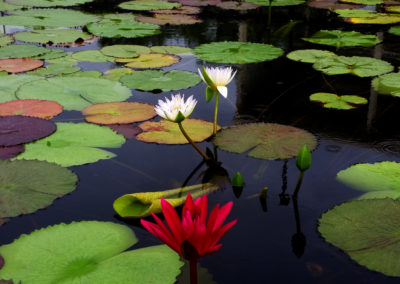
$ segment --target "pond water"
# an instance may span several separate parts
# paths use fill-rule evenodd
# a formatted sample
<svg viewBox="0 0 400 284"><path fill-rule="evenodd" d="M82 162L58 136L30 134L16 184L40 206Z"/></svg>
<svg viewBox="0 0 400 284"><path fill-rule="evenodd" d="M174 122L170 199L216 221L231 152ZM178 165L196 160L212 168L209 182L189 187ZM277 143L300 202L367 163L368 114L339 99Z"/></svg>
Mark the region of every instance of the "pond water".
<svg viewBox="0 0 400 284"><path fill-rule="evenodd" d="M312 153L312 166L305 174L296 207L288 197L293 193L299 173L294 158L286 160L264 160L251 158L244 154L234 154L215 148L211 142L198 143L203 150L207 147L216 152L224 170L214 173L219 181L230 180L237 171L241 171L246 184L239 197L228 183L219 190L209 195L211 205L233 201L234 205L228 219L238 219L237 224L222 239L223 247L216 253L200 260L201 266L207 269L217 283L398 283L398 279L370 271L354 262L342 251L326 242L317 231L318 220L324 212L338 204L358 197L361 193L335 180L337 172L357 163L371 163L379 161L400 161L399 99L391 96L378 96L370 87L371 78L361 78L350 75L328 76L312 68L310 64L295 62L282 56L272 61L232 66L238 71L236 77L228 86L228 99L220 99L219 124L225 126L253 122L271 122L294 126L307 130L318 138L318 146ZM185 183L194 184L201 182L206 168L198 154L188 145L158 145L130 139L121 148L109 150L118 155L112 159L69 168L79 176L78 187L74 192L58 199L49 207L31 214L13 218L0 227L0 244L10 243L19 236L50 225L82 220L98 220L129 224L140 240L136 247L153 245L161 242L141 227L139 221L127 221L118 217L112 207L113 200L127 193L164 190L178 187ZM112 44L177 45L194 48L200 44L223 40L268 43L284 49L285 53L299 49L314 48L330 50L338 54L377 57L399 66L398 37L386 33L388 26L356 26L343 22L327 10L319 10L302 5L289 7L273 7L271 28L267 27L268 8L264 7L256 11L244 12L227 11L214 7L205 7L199 17L205 21L201 24L163 27L160 35L132 39L122 38L116 39L102 38L92 44L64 49L73 52L81 50L96 49ZM321 29L355 30L384 37L384 43L373 47L336 48L316 45L300 40ZM325 109L309 100L309 94L323 91L358 95L369 99L369 105L348 111ZM200 101L191 117L212 121L213 105L205 102L205 84L201 83L179 92L194 96ZM185 70L195 72L202 66L227 66L227 64L214 64L202 61L193 56L184 56L180 62L162 70ZM119 1L95 1L78 8L93 13L114 12ZM154 104L172 92L155 93L132 90L129 100ZM115 63L93 63L83 62L78 65L84 70L105 71L121 66ZM85 121L79 111L67 111L52 119L56 121ZM285 37L273 37L274 31L291 20L300 21ZM261 200L257 195L264 187L268 187L266 199ZM7 31L17 31L17 27L7 27Z"/></svg>

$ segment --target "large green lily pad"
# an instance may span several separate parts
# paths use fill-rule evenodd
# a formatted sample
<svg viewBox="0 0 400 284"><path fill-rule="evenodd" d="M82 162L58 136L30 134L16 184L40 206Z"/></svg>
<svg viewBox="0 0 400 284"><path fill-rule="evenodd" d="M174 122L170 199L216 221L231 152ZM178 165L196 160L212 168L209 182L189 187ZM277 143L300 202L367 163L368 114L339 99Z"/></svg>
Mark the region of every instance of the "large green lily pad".
<svg viewBox="0 0 400 284"><path fill-rule="evenodd" d="M202 80L196 73L190 72L185 71L175 70L169 72L165 72L157 70L146 70L144 71L139 71L123 76L120 81L127 87L147 91L153 91L160 90L165 91L178 90L188 88L197 84Z"/></svg>
<svg viewBox="0 0 400 284"><path fill-rule="evenodd" d="M19 216L17 215L32 213L39 209L44 208L52 204L55 199L71 192L76 188L76 184L78 180L77 176L69 170L54 164L40 161L0 161L0 202L1 200L0 215L1 218Z"/></svg>
<svg viewBox="0 0 400 284"><path fill-rule="evenodd" d="M51 7L64 6L62 7L70 6L74 6L94 1L92 0L7 0L7 2L13 5L21 6L26 7Z"/></svg>
<svg viewBox="0 0 400 284"><path fill-rule="evenodd" d="M308 63L314 63L319 60L325 58L329 56L336 56L336 54L332 52L325 50L309 49L306 49L302 50L296 50L291 52L286 55L289 59L296 61Z"/></svg>
<svg viewBox="0 0 400 284"><path fill-rule="evenodd" d="M135 58L123 58L117 59L114 61L121 63L125 63L125 67L136 68L144 69L149 68L159 68L169 66L178 62L179 62L179 58L170 55L164 54L152 53L150 54L142 54Z"/></svg>
<svg viewBox="0 0 400 284"><path fill-rule="evenodd" d="M145 11L149 10L168 9L172 9L180 7L182 5L179 3L174 3L163 1L127 1L129 2L124 2L118 5L120 8L128 10Z"/></svg>
<svg viewBox="0 0 400 284"><path fill-rule="evenodd" d="M376 17L376 11L367 10L363 9L335 9L334 12L338 14L339 17L347 18L354 17L361 18L365 18Z"/></svg>
<svg viewBox="0 0 400 284"><path fill-rule="evenodd" d="M400 200L382 199L358 200L344 203L335 207L322 215L318 229L322 236L330 243L346 252L355 261L371 270L377 271L389 276L400 277L400 263L397 258L400 252L400 229L398 221L400 217Z"/></svg>
<svg viewBox="0 0 400 284"><path fill-rule="evenodd" d="M55 163L66 167L91 163L104 159L109 159L115 157L115 154L101 149L97 149L97 147L112 148L119 148L125 141L124 137L116 133L107 127L84 123L63 123L59 122L57 125L57 131L51 135L45 138L25 145L25 152L14 158L20 160L40 160Z"/></svg>
<svg viewBox="0 0 400 284"><path fill-rule="evenodd" d="M372 81L372 85L376 91L377 91L381 94L388 95L392 95L398 97L400 97L400 72L396 72L398 73L393 73L385 74L376 78Z"/></svg>
<svg viewBox="0 0 400 284"><path fill-rule="evenodd" d="M4 1L6 0L1 0L0 3L0 11L4 12L9 11L19 10L23 7L20 6L12 5L5 2Z"/></svg>
<svg viewBox="0 0 400 284"><path fill-rule="evenodd" d="M339 109L344 110L353 109L360 105L362 105L368 103L368 100L362 97L353 95L345 95L339 96L335 94L329 93L323 93L319 92L321 93L315 93L310 96L310 100L313 101L322 103L324 108L328 108Z"/></svg>
<svg viewBox="0 0 400 284"><path fill-rule="evenodd" d="M0 47L6 46L10 44L14 41L12 37L8 36L0 36Z"/></svg>
<svg viewBox="0 0 400 284"><path fill-rule="evenodd" d="M304 130L290 126L270 123L251 123L224 128L223 130L216 134L213 140L214 144L223 150L236 153L243 153L249 151L248 156L256 158L272 160L275 159L286 159L297 156L300 149L305 145L309 148L310 151L314 150L317 145L316 138L310 133Z"/></svg>
<svg viewBox="0 0 400 284"><path fill-rule="evenodd" d="M109 46L103 47L100 51L105 55L118 58L134 58L138 56L140 55L138 54L146 54L151 52L150 48L146 47L147 46L135 45L111 45Z"/></svg>
<svg viewBox="0 0 400 284"><path fill-rule="evenodd" d="M320 30L311 37L309 38L303 38L303 40L314 43L328 45L337 47L350 46L362 46L366 47L373 46L381 42L375 35L367 35L354 31L329 30Z"/></svg>
<svg viewBox="0 0 400 284"><path fill-rule="evenodd" d="M11 279L16 283L48 284L53 283L116 283L122 284L163 283L174 283L177 275L181 272L179 268L183 265L176 253L165 245L148 247L129 251L124 251L137 242L136 237L129 227L111 222L87 221L82 221L69 224L60 224L37 230L28 235L23 235L12 243L0 247L0 253L6 262L0 272L0 279Z"/></svg>
<svg viewBox="0 0 400 284"><path fill-rule="evenodd" d="M45 67L37 69L33 71L27 73L27 75L45 77L52 77L62 75L66 75L70 74L75 73L81 70L79 67L75 67L64 64L50 64ZM43 78L38 78L41 79Z"/></svg>
<svg viewBox="0 0 400 284"><path fill-rule="evenodd" d="M104 55L103 53L98 50L82 50L84 51L79 51L72 54L72 58L78 61L97 62L114 62L114 58L109 56Z"/></svg>
<svg viewBox="0 0 400 284"><path fill-rule="evenodd" d="M105 72L104 73L102 77L104 79L106 79L114 81L119 81L121 77L128 74L132 74L134 72L132 69L126 68L115 68L117 69L112 69Z"/></svg>
<svg viewBox="0 0 400 284"><path fill-rule="evenodd" d="M51 49L49 49L42 47L31 45L17 45L13 44L15 45L10 45L3 47L0 48L0 59L21 58L25 58L37 56L46 54L47 53L51 52Z"/></svg>
<svg viewBox="0 0 400 284"><path fill-rule="evenodd" d="M144 131L136 136L137 139L142 141L147 142L162 144L185 144L189 143L186 139L181 132L177 123L171 122L166 120L162 120L158 122L144 122L138 126ZM212 135L213 125L211 122L209 122L197 119L185 119L182 123L183 127L190 137L194 142L200 142L205 140Z"/></svg>
<svg viewBox="0 0 400 284"><path fill-rule="evenodd" d="M315 69L320 71L328 75L351 74L361 77L369 77L376 76L390 72L394 69L392 65L385 61L374 58L368 57L364 57L354 56L350 57L340 56L333 57L327 57L323 59L316 61L313 66Z"/></svg>
<svg viewBox="0 0 400 284"><path fill-rule="evenodd" d="M131 91L120 83L98 78L80 77L55 77L36 81L24 85L17 90L17 97L21 99L36 99L56 101L62 105L65 110L80 110L92 104L98 103L119 101L123 101L131 96Z"/></svg>
<svg viewBox="0 0 400 284"><path fill-rule="evenodd" d="M389 197L393 199L398 199L400 196L400 164L395 162L387 161L379 162L372 164L365 164L363 163L354 165L337 173L337 178L338 180L358 190L368 192L360 198L382 198Z"/></svg>
<svg viewBox="0 0 400 284"><path fill-rule="evenodd" d="M202 22L202 20L196 17L191 15L177 14L157 14L159 13L155 14L151 17L141 16L135 18L136 20L140 22L153 24L160 25L186 25L200 23Z"/></svg>
<svg viewBox="0 0 400 284"><path fill-rule="evenodd" d="M21 32L14 34L14 39L21 41L39 43L46 44L50 43L52 44L69 43L73 43L78 40L82 41L90 39L93 36L80 30L72 29L61 29L49 30L36 30L25 32Z"/></svg>
<svg viewBox="0 0 400 284"><path fill-rule="evenodd" d="M275 59L283 54L283 50L272 45L256 43L240 42L224 41L226 42L216 42L208 44L203 44L196 47L193 51L196 56L201 59L207 61L221 63L236 63L240 64L267 61Z"/></svg>
<svg viewBox="0 0 400 284"><path fill-rule="evenodd" d="M16 100L18 99L15 95L16 92L19 87L27 83L37 80L42 79L42 78L35 76L31 76L22 74L20 75L19 75L0 76L0 102L4 102Z"/></svg>

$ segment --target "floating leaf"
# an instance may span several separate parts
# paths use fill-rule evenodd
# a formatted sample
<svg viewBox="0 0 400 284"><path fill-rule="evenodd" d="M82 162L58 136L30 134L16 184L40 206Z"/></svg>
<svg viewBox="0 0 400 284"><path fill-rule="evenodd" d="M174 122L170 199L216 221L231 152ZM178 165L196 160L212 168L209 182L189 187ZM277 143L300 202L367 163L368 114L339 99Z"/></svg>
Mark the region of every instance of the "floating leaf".
<svg viewBox="0 0 400 284"><path fill-rule="evenodd" d="M98 149L95 147L119 148L125 141L124 137L116 133L107 127L84 123L57 123L57 131L52 135L43 139L25 145L25 152L15 158L19 160L25 159L28 160L42 160L58 164L65 167L95 162L99 160L112 158L116 155L104 150Z"/></svg>
<svg viewBox="0 0 400 284"><path fill-rule="evenodd" d="M41 79L40 77L32 76L22 74L20 75L19 75L0 76L0 102L3 102L15 100L19 99L15 96L15 93L19 87L29 82Z"/></svg>
<svg viewBox="0 0 400 284"><path fill-rule="evenodd" d="M64 50L60 49L52 49L46 48L48 52L45 53L40 55L34 56L31 58L45 60L50 60L62 58L66 56L67 56L67 54Z"/></svg>
<svg viewBox="0 0 400 284"><path fill-rule="evenodd" d="M299 5L305 3L305 1L303 0L275 0L271 1L271 6L288 6ZM268 6L270 5L270 1L268 0L246 0L246 2L250 2L255 4L257 5Z"/></svg>
<svg viewBox="0 0 400 284"><path fill-rule="evenodd" d="M229 1L223 1L225 2L221 2L215 6L225 9L231 10L244 11L251 10L259 8L261 6L248 2Z"/></svg>
<svg viewBox="0 0 400 284"><path fill-rule="evenodd" d="M197 17L192 16L183 14L155 14L151 17L147 17L143 16L136 17L135 19L140 22L153 24L160 25L186 25L200 23L202 22L202 20L197 18Z"/></svg>
<svg viewBox="0 0 400 284"><path fill-rule="evenodd" d="M398 13L400 13L400 6L386 6L384 7L387 12Z"/></svg>
<svg viewBox="0 0 400 284"><path fill-rule="evenodd" d="M0 71L6 71L9 73L17 73L24 72L36 69L42 66L45 63L42 61L37 59L27 58L23 58L21 59L0 59Z"/></svg>
<svg viewBox="0 0 400 284"><path fill-rule="evenodd" d="M138 54L146 54L151 52L150 48L146 47L147 46L135 45L112 45L104 47L100 50L104 55L119 58L134 58L138 56L140 55Z"/></svg>
<svg viewBox="0 0 400 284"><path fill-rule="evenodd" d="M333 11L336 13L341 17L347 18L352 17L366 18L375 17L376 15L376 11L367 10L363 9L337 9Z"/></svg>
<svg viewBox="0 0 400 284"><path fill-rule="evenodd" d="M58 29L56 30L36 30L25 32L21 32L14 34L14 39L21 41L39 43L45 44L48 43L54 44L65 43L72 43L78 40L84 41L91 38L91 35L80 30L70 29Z"/></svg>
<svg viewBox="0 0 400 284"><path fill-rule="evenodd" d="M376 76L390 72L393 70L393 66L389 63L385 61L374 58L368 57L364 57L354 56L350 57L340 56L335 56L331 57L327 57L323 59L319 60L314 63L313 68L322 72L328 75L349 74L353 74L360 77L369 77Z"/></svg>
<svg viewBox="0 0 400 284"><path fill-rule="evenodd" d="M2 47L6 46L10 44L14 41L10 36L0 36L0 47Z"/></svg>
<svg viewBox="0 0 400 284"><path fill-rule="evenodd" d="M55 77L36 81L24 85L17 90L17 97L21 99L38 99L55 101L63 105L65 110L80 110L92 104L98 103L118 101L123 101L131 96L131 91L126 87L122 86L119 82L115 82L108 80L97 78L81 77Z"/></svg>
<svg viewBox="0 0 400 284"><path fill-rule="evenodd" d="M400 200L385 199L359 200L344 203L335 207L322 215L318 229L322 236L330 243L346 252L353 260L371 270L379 272L389 276L400 277L400 264L397 257L400 250L399 243L399 233L400 231L398 219L400 218Z"/></svg>
<svg viewBox="0 0 400 284"><path fill-rule="evenodd" d="M148 216L152 213L156 214L161 212L161 198L162 198L169 202L172 206L176 207L184 204L188 193L190 193L193 198L215 191L219 188L217 185L211 184L198 184L191 186L187 186L179 188L155 192L147 192L127 194L120 197L113 202L113 207L117 214L124 218L140 218Z"/></svg>
<svg viewBox="0 0 400 284"><path fill-rule="evenodd" d="M220 0L179 0L178 2L182 4L182 5L191 6L196 6L200 7L202 6L206 6L211 5L209 6L214 6L221 2Z"/></svg>
<svg viewBox="0 0 400 284"><path fill-rule="evenodd" d="M123 76L120 81L125 85L131 88L147 91L161 90L164 91L178 90L188 88L197 84L202 80L196 73L184 71L174 70L169 72L165 72L156 70L147 70L145 71L138 71L128 75Z"/></svg>
<svg viewBox="0 0 400 284"><path fill-rule="evenodd" d="M400 26L394 26L390 28L388 32L392 34L400 36Z"/></svg>
<svg viewBox="0 0 400 284"><path fill-rule="evenodd" d="M181 6L182 5L178 3L174 3L163 1L127 1L129 2L124 2L118 5L120 8L128 10L144 11L151 10L166 9L170 9L177 8Z"/></svg>
<svg viewBox="0 0 400 284"><path fill-rule="evenodd" d="M376 16L377 17L359 18L356 17L348 18L347 21L356 24L390 24L399 23L400 21L400 16L381 13L377 13Z"/></svg>
<svg viewBox="0 0 400 284"><path fill-rule="evenodd" d="M310 100L312 101L321 102L325 108L331 108L344 110L353 109L357 107L357 105L365 104L368 103L368 100L362 97L353 95L347 95L339 96L335 94L329 93L323 93L319 92L321 93L315 93L310 96Z"/></svg>
<svg viewBox="0 0 400 284"><path fill-rule="evenodd" d="M87 71L80 71L64 75L64 76L71 77L80 77L97 78L105 78L101 76L103 75L99 71L89 70Z"/></svg>
<svg viewBox="0 0 400 284"><path fill-rule="evenodd" d="M122 76L133 73L133 70L132 70L128 68L115 68L117 69L112 69L105 72L103 77L102 78L114 81L119 81Z"/></svg>
<svg viewBox="0 0 400 284"><path fill-rule="evenodd" d="M259 62L272 60L282 55L284 50L267 44L254 43L240 42L232 42L226 41L224 42L216 42L208 44L203 44L196 47L193 51L196 56L201 59L207 61L221 63L238 63L238 64Z"/></svg>
<svg viewBox="0 0 400 284"><path fill-rule="evenodd" d="M156 116L153 105L135 102L113 102L109 103L105 103L92 105L85 108L82 112L85 116L85 120L92 123L103 124L123 124L135 122L144 121L152 118Z"/></svg>
<svg viewBox="0 0 400 284"><path fill-rule="evenodd" d="M114 58L112 57L106 56L98 50L84 50L82 51L76 52L72 54L72 58L79 61L96 62L114 62Z"/></svg>
<svg viewBox="0 0 400 284"><path fill-rule="evenodd" d="M135 125L129 124L113 124L111 125L106 125L110 128L119 134L123 135L125 138L126 139L132 139L136 137L136 135L144 131L139 127Z"/></svg>
<svg viewBox="0 0 400 284"><path fill-rule="evenodd" d="M112 283L116 281L120 284L159 283L174 283L183 263L179 259L179 255L165 245L148 247L129 251L124 251L137 242L135 235L129 227L111 222L87 221L82 221L69 224L60 224L37 230L27 235L23 235L12 243L0 247L0 254L5 258L5 264L0 271L0 277L4 279L11 279L16 282L39 284L52 283Z"/></svg>
<svg viewBox="0 0 400 284"><path fill-rule="evenodd" d="M356 4L369 5L373 5L382 4L383 2L383 0L340 0L340 2Z"/></svg>
<svg viewBox="0 0 400 284"><path fill-rule="evenodd" d="M201 11L201 9L197 7L187 6L182 6L177 8L171 9L160 10L156 10L150 11L154 13L165 14L189 14L187 15L194 14L199 14Z"/></svg>
<svg viewBox="0 0 400 284"><path fill-rule="evenodd" d="M73 6L82 4L94 1L92 0L7 0L7 2L13 5L21 6L26 7L48 7L65 6L63 7L69 6Z"/></svg>
<svg viewBox="0 0 400 284"><path fill-rule="evenodd" d="M395 96L400 97L400 72L396 73L391 73L380 76L372 81L372 85L376 91L377 91L381 94L387 95L391 95Z"/></svg>
<svg viewBox="0 0 400 284"><path fill-rule="evenodd" d="M152 46L151 48L151 52L156 53L168 54L185 55L192 55L192 49L190 48L179 46Z"/></svg>
<svg viewBox="0 0 400 284"><path fill-rule="evenodd" d="M49 119L61 113L63 109L61 105L56 102L51 101L35 100L17 100L13 101L7 102L0 104L0 116L4 116L21 115L26 116L37 117L45 119Z"/></svg>
<svg viewBox="0 0 400 284"><path fill-rule="evenodd" d="M329 56L336 56L336 54L332 52L325 50L309 49L306 49L302 50L296 50L291 52L287 54L287 58L296 61L308 63L314 63L319 60L325 58Z"/></svg>
<svg viewBox="0 0 400 284"><path fill-rule="evenodd" d="M0 161L0 201L1 199L0 215L2 218L7 217L13 217L18 215L31 213L51 205L54 200L66 194L71 192L75 189L77 181L77 176L69 170L56 165L45 162L35 161ZM1 253L4 258L6 256Z"/></svg>
<svg viewBox="0 0 400 284"><path fill-rule="evenodd" d="M48 136L56 130L56 126L54 122L39 118L23 116L6 116L4 117L0 117L0 146L10 146L29 142Z"/></svg>
<svg viewBox="0 0 400 284"><path fill-rule="evenodd" d="M4 12L6 11L10 11L19 10L23 7L20 6L12 5L5 2L4 1L6 0L1 0L0 3L0 11Z"/></svg>
<svg viewBox="0 0 400 284"><path fill-rule="evenodd" d="M16 156L24 151L24 149L25 149L23 144L19 144L21 145L17 145L0 147L0 159L4 160L6 159L10 159ZM3 219L0 219L0 227L2 224Z"/></svg>
<svg viewBox="0 0 400 284"><path fill-rule="evenodd" d="M177 123L171 122L166 120L162 120L158 122L145 122L139 125L143 130L143 132L137 135L137 139L145 142L149 142L161 144L185 144L189 143L186 139L181 132ZM190 137L194 142L200 142L205 140L211 136L212 134L213 123L197 119L185 119L182 123L183 127Z"/></svg>
<svg viewBox="0 0 400 284"><path fill-rule="evenodd" d="M118 59L118 58L114 61L122 63L126 63L125 65L126 67L137 68L159 68L169 66L178 62L179 62L179 58L170 55L154 53L150 53L152 54L142 54L135 58L124 58Z"/></svg>
<svg viewBox="0 0 400 284"><path fill-rule="evenodd" d="M1 47L0 50L0 59L21 58L25 58L42 55L50 52L51 50L46 48L32 45L8 45L10 46Z"/></svg>
<svg viewBox="0 0 400 284"><path fill-rule="evenodd" d="M338 9L354 9L361 8L364 6L357 4L345 4L341 3L336 0L312 0L308 2L307 1L307 5L314 8L323 9L328 9L334 11Z"/></svg>
<svg viewBox="0 0 400 284"><path fill-rule="evenodd" d="M62 64L50 64L43 68L40 68L36 70L26 73L29 75L33 76L48 77L52 77L61 75L65 75L75 73L81 70L79 67L73 67L68 65Z"/></svg>
<svg viewBox="0 0 400 284"><path fill-rule="evenodd" d="M337 179L351 187L368 193L364 194L361 198L369 199L376 198L382 198L389 197L393 199L398 199L400 196L400 163L386 161L382 162L378 162L373 164L357 164L337 173Z"/></svg>
<svg viewBox="0 0 400 284"><path fill-rule="evenodd" d="M350 46L362 46L366 47L373 46L381 42L375 35L367 35L354 31L329 30L320 30L311 37L309 38L303 38L303 40L314 43L328 45L337 47Z"/></svg>
<svg viewBox="0 0 400 284"><path fill-rule="evenodd" d="M286 159L297 156L300 149L305 145L312 151L317 145L315 137L307 131L293 127L284 125L269 123L253 123L229 127L225 128L214 137L213 143L223 150L236 153L243 153L249 151L248 156L256 158L272 160L275 159Z"/></svg>

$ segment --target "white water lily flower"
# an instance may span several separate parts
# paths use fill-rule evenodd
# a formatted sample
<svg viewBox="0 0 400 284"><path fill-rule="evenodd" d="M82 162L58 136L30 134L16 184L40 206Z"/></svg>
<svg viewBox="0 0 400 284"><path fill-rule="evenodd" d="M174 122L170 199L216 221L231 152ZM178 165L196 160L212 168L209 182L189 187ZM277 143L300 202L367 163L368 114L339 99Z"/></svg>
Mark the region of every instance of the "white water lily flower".
<svg viewBox="0 0 400 284"><path fill-rule="evenodd" d="M158 101L158 104L155 108L156 113L160 116L167 120L178 123L182 121L190 115L193 111L198 101L193 98L193 95L188 98L185 103L184 95L177 94L175 95L171 95L171 100L165 97L165 101L161 100Z"/></svg>
<svg viewBox="0 0 400 284"><path fill-rule="evenodd" d="M198 68L198 72L204 82L212 88L218 90L219 93L227 99L227 95L228 91L226 85L230 83L234 77L237 71L236 71L232 74L233 71L231 67L223 68L215 67L217 68L208 67L206 67L203 69L211 80L213 84L213 86L210 85L204 77L202 72Z"/></svg>

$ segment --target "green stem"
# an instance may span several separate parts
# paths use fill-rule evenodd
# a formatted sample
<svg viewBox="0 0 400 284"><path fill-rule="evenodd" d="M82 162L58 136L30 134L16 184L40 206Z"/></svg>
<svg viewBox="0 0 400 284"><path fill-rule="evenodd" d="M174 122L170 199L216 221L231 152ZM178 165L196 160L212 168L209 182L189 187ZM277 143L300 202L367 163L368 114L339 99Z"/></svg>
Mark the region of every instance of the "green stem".
<svg viewBox="0 0 400 284"><path fill-rule="evenodd" d="M217 91L216 96L215 108L214 117L213 130L213 134L214 136L217 132L217 120L218 112L219 98L219 94Z"/></svg>
<svg viewBox="0 0 400 284"><path fill-rule="evenodd" d="M304 173L304 171L303 171L301 172L300 172L296 186L296 187L293 194L292 193L292 198L295 199L297 199L297 196L300 189L301 184L303 179Z"/></svg>
<svg viewBox="0 0 400 284"><path fill-rule="evenodd" d="M272 0L269 0L268 15L268 20L267 27L270 28L271 26L272 9Z"/></svg>
<svg viewBox="0 0 400 284"><path fill-rule="evenodd" d="M197 151L206 161L210 160L210 158L197 146L189 136L185 130L184 129L181 122L178 122L179 127L182 133L188 141Z"/></svg>

